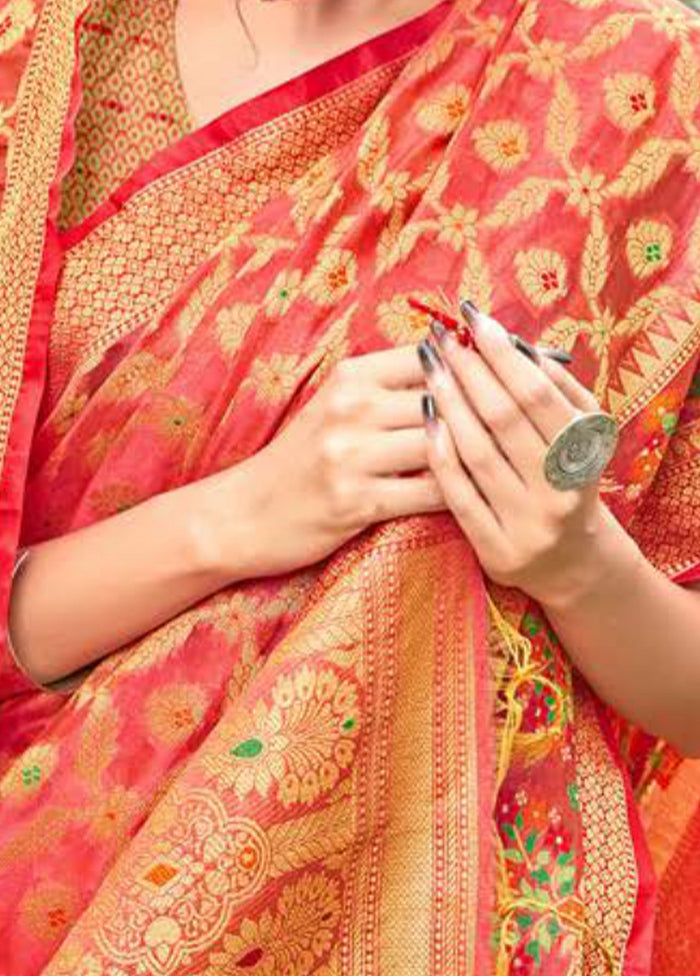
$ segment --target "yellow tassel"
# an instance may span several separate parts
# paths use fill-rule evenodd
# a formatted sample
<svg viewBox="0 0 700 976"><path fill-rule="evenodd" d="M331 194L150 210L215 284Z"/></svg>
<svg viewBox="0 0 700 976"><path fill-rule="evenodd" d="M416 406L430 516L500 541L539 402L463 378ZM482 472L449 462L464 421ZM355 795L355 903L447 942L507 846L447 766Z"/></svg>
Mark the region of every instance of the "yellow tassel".
<svg viewBox="0 0 700 976"><path fill-rule="evenodd" d="M497 772L497 789L502 786L515 754L526 761L533 761L547 753L563 734L566 717L564 697L560 689L549 679L541 673L541 666L533 662L532 646L529 640L512 626L489 596L488 601L491 618L503 642L507 655L506 667L500 691L505 709L505 718L501 733ZM510 954L507 938L515 913L519 910L530 910L542 915L554 917L566 928L593 942L603 956L608 973L613 976L615 971L613 954L597 935L594 929L585 919L586 907L579 901L574 902L582 911L582 917L578 918L555 905L548 905L526 898L512 898L510 894L502 842L498 835L499 861L499 878L501 927L495 971L496 976L510 976ZM549 689L557 704L556 721L543 733L522 733L523 707L517 696L524 684L535 680Z"/></svg>

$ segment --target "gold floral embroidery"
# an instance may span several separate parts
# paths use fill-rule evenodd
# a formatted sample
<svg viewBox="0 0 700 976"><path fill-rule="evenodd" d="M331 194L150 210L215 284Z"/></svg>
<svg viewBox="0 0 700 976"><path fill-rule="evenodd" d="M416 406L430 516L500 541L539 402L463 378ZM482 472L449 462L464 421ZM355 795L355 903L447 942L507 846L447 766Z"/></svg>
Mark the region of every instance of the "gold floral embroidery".
<svg viewBox="0 0 700 976"><path fill-rule="evenodd" d="M0 780L0 797L7 801L22 802L35 796L50 778L58 762L58 748L51 744L40 744L29 748L17 758Z"/></svg>
<svg viewBox="0 0 700 976"><path fill-rule="evenodd" d="M76 892L65 885L52 883L38 883L24 898L19 908L18 924L26 926L33 935L42 941L51 942L59 942L67 933L75 920L79 902Z"/></svg>
<svg viewBox="0 0 700 976"><path fill-rule="evenodd" d="M297 385L300 360L298 356L273 353L269 359L256 359L252 365L249 378L243 384L242 388L252 387L259 398L270 403L278 403L287 398Z"/></svg>
<svg viewBox="0 0 700 976"><path fill-rule="evenodd" d="M257 976L280 976L287 973L296 976L308 976L318 972L317 965L332 951L341 915L340 890L338 881L324 873L306 875L285 887L272 910L266 910L255 920L248 918L243 920L236 934L224 935L222 951L210 953L208 967L202 976L247 976L252 972Z"/></svg>
<svg viewBox="0 0 700 976"><path fill-rule="evenodd" d="M200 725L204 715L207 700L203 690L197 685L189 683L164 684L152 692L145 705L147 723L153 735L157 738L171 745L180 744L188 740Z"/></svg>
<svg viewBox="0 0 700 976"><path fill-rule="evenodd" d="M562 42L545 39L538 45L532 47L527 56L529 71L536 78L543 81L549 81L562 71L566 63L566 45Z"/></svg>
<svg viewBox="0 0 700 976"><path fill-rule="evenodd" d="M36 19L35 5L32 0L12 0L0 16L0 54L4 54L21 41L28 30L33 27Z"/></svg>
<svg viewBox="0 0 700 976"><path fill-rule="evenodd" d="M335 160L330 156L326 156L313 165L290 189L290 194L294 201L291 213L297 229L301 231L306 227L312 218L319 218L325 215L339 198L340 192L337 180L337 170Z"/></svg>
<svg viewBox="0 0 700 976"><path fill-rule="evenodd" d="M237 732L230 732L231 743L227 752L207 760L207 767L242 800L253 791L264 798L275 784L282 805L309 804L335 787L342 773L352 763L359 724L357 689L350 681L340 679L329 669L318 671L305 665L292 675L279 678L272 690L273 704L268 708L260 701L249 718L238 723Z"/></svg>
<svg viewBox="0 0 700 976"><path fill-rule="evenodd" d="M468 110L471 103L471 92L463 85L454 83L445 86L422 104L417 113L417 122L426 130L445 135L449 135L455 131L461 123Z"/></svg>
<svg viewBox="0 0 700 976"><path fill-rule="evenodd" d="M89 504L92 511L98 518L104 519L128 510L144 500L142 495L130 481L118 481L93 489L89 496ZM104 452L99 460L103 461L114 441L113 437L101 440L98 444L92 443L95 451ZM95 463L96 457L94 453L91 457L91 463Z"/></svg>
<svg viewBox="0 0 700 976"><path fill-rule="evenodd" d="M673 246L673 234L671 228L663 222L654 220L641 220L634 224L628 231L626 241L626 251L628 260L633 273L639 278L643 279L651 276L667 267L671 259Z"/></svg>
<svg viewBox="0 0 700 976"><path fill-rule="evenodd" d="M600 207L603 201L603 189L606 177L602 174L593 172L589 166L585 166L578 174L574 174L570 179L570 191L566 201L570 206L578 210L582 217L590 216L592 211Z"/></svg>
<svg viewBox="0 0 700 976"><path fill-rule="evenodd" d="M267 294L264 302L266 314L273 319L285 315L293 303L301 293L302 272L298 269L281 271L271 286Z"/></svg>
<svg viewBox="0 0 700 976"><path fill-rule="evenodd" d="M81 52L83 99L76 123L76 161L63 186L61 223L72 227L84 218L143 163L184 135L190 126L185 96L180 85L172 26L173 0L94 0L81 29Z"/></svg>
<svg viewBox="0 0 700 976"><path fill-rule="evenodd" d="M438 219L439 227L438 241L449 245L456 251L463 251L468 244L476 242L478 213L475 209L467 209L461 204L455 204L452 209L440 215Z"/></svg>
<svg viewBox="0 0 700 976"><path fill-rule="evenodd" d="M100 792L91 811L89 820L91 833L100 840L126 839L129 831L134 821L134 815L144 804L135 792L120 786L116 786L104 794Z"/></svg>
<svg viewBox="0 0 700 976"><path fill-rule="evenodd" d="M251 303L236 303L235 305L224 308L218 313L216 320L216 332L221 349L228 355L235 355L239 350L247 332L255 318L258 311L257 306Z"/></svg>
<svg viewBox="0 0 700 976"><path fill-rule="evenodd" d="M320 253L316 266L305 280L304 287L305 293L315 302L320 305L334 305L347 295L355 287L357 280L357 259L351 250L332 248L326 248Z"/></svg>
<svg viewBox="0 0 700 976"><path fill-rule="evenodd" d="M485 162L497 172L504 173L511 172L527 159L529 155L529 135L527 129L522 124L507 120L490 122L475 131L474 136L474 142L477 152Z"/></svg>
<svg viewBox="0 0 700 976"><path fill-rule="evenodd" d="M641 74L618 74L605 79L604 87L608 111L614 122L626 131L632 131L642 126L655 115L655 100L656 96L655 85L651 79Z"/></svg>
<svg viewBox="0 0 700 976"><path fill-rule="evenodd" d="M379 327L384 335L397 345L404 345L419 341L425 336L426 324L425 315L410 306L407 297L402 295L394 295L390 301L381 303L377 308L377 316ZM427 304L431 299L425 299ZM421 295L415 297L421 299Z"/></svg>
<svg viewBox="0 0 700 976"><path fill-rule="evenodd" d="M522 289L532 303L539 308L545 308L555 303L567 293L567 265L563 256L557 252L541 249L532 249L516 255L515 261L517 277Z"/></svg>

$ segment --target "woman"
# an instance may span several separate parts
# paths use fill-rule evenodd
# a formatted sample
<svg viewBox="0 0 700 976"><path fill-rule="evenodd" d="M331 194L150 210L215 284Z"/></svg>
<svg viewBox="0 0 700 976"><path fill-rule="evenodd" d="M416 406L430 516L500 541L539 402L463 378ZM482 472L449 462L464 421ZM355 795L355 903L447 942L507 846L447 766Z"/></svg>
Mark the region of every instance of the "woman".
<svg viewBox="0 0 700 976"><path fill-rule="evenodd" d="M242 9L258 52L229 79L241 36L230 7L222 2L16 0L5 7L2 84L5 135L2 264L3 604L9 624L2 657L1 971L11 974L315 974L650 973L654 906L652 871L631 793L654 796L676 762L658 739L697 753L699 566L695 286L698 258L698 26L679 5L652 0L517 2L248 4ZM552 484L544 461L579 415L612 411L622 431L617 454L602 482ZM695 956L680 957L660 922L656 972L692 972ZM438 325L464 301L475 347L463 349ZM542 350L552 345L575 356L571 376ZM525 338L515 347L496 319Z"/></svg>

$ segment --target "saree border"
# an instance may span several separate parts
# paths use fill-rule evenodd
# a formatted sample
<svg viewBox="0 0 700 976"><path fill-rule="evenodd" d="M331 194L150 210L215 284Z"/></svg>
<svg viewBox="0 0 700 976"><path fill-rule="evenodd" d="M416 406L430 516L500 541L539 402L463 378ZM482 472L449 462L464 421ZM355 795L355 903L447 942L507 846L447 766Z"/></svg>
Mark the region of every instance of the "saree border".
<svg viewBox="0 0 700 976"><path fill-rule="evenodd" d="M215 119L185 136L144 164L118 188L86 219L62 233L64 247L70 249L123 208L135 197L153 190L164 180L183 172L193 164L205 160L217 151L228 147L238 139L266 126L273 125L300 110L305 110L323 98L337 93L357 80L402 60L428 39L447 13L454 0L442 0L424 14L377 36L300 75L225 112Z"/></svg>
<svg viewBox="0 0 700 976"><path fill-rule="evenodd" d="M5 639L13 557L16 550L30 441L45 380L45 356L51 310L60 264L60 248L57 230L60 180L69 167L73 152L71 123L77 111L80 84L77 69L77 27L91 0L46 0L39 13L36 33L19 89L16 128L8 150L6 189L0 213L0 286L3 300L0 306L0 342L3 348L0 394L0 515L2 522L0 557L0 608L2 612L0 638ZM6 695L33 685L11 660L12 673L3 691Z"/></svg>

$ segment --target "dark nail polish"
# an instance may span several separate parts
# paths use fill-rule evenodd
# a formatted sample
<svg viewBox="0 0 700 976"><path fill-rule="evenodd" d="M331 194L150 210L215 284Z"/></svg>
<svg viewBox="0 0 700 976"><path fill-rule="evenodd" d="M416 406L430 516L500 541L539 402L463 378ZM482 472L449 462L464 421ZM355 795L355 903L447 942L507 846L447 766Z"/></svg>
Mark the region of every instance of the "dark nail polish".
<svg viewBox="0 0 700 976"><path fill-rule="evenodd" d="M433 430L437 424L437 407L435 399L431 394L424 394L422 400L422 409L425 422L429 430Z"/></svg>
<svg viewBox="0 0 700 976"><path fill-rule="evenodd" d="M477 328L479 320L480 312L473 302L465 300L460 303L460 310L462 315L472 328Z"/></svg>
<svg viewBox="0 0 700 976"><path fill-rule="evenodd" d="M430 327L432 334L439 346L443 346L445 343L448 335L448 331L443 324L436 319L432 319L430 323Z"/></svg>
<svg viewBox="0 0 700 976"><path fill-rule="evenodd" d="M518 335L511 333L509 337L511 342L516 349L536 364L539 360L538 352L534 346Z"/></svg>
<svg viewBox="0 0 700 976"><path fill-rule="evenodd" d="M441 358L435 348L429 340L423 340L418 347L418 353L421 363L426 374L431 375L438 370L444 368Z"/></svg>
<svg viewBox="0 0 700 976"><path fill-rule="evenodd" d="M540 355L544 356L563 365L570 365L573 361L573 357L568 353L560 349L548 347L537 347Z"/></svg>

